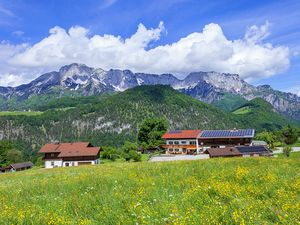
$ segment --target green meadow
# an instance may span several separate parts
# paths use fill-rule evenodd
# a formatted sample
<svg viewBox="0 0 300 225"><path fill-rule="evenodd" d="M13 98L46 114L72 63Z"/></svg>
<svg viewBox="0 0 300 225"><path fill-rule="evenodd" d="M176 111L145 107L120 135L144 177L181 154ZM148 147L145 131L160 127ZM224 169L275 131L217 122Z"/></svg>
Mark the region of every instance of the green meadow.
<svg viewBox="0 0 300 225"><path fill-rule="evenodd" d="M246 114L251 112L251 111L250 107L246 106L247 107L243 107L238 109L233 112L233 113L237 115L241 115Z"/></svg>
<svg viewBox="0 0 300 225"><path fill-rule="evenodd" d="M43 114L43 112L37 111L0 111L0 116L18 116L22 115L27 116L35 116Z"/></svg>
<svg viewBox="0 0 300 225"><path fill-rule="evenodd" d="M300 153L293 153L291 157L257 158L225 158L194 161L188 161L157 163L144 162L138 163L113 163L94 166L86 166L70 168L45 169L37 168L21 172L0 175L0 218L1 224L300 224Z"/></svg>

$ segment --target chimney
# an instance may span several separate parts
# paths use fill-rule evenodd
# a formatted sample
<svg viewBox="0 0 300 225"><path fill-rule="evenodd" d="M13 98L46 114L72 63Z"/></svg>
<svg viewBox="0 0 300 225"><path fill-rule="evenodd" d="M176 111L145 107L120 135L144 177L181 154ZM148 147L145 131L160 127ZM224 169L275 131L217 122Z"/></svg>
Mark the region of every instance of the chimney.
<svg viewBox="0 0 300 225"><path fill-rule="evenodd" d="M56 145L60 144L61 143L57 140L53 141L52 143Z"/></svg>

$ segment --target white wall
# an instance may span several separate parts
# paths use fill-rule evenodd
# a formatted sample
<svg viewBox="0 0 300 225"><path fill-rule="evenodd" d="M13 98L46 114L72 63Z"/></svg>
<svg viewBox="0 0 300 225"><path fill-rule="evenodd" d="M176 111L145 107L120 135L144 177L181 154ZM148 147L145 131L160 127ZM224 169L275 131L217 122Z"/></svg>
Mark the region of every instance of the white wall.
<svg viewBox="0 0 300 225"><path fill-rule="evenodd" d="M45 168L49 168L60 167L62 166L62 160L45 160ZM54 165L51 165L53 161Z"/></svg>
<svg viewBox="0 0 300 225"><path fill-rule="evenodd" d="M63 167L66 167L66 164L69 163L69 167L74 166L78 166L80 162L84 162L85 163L89 162L92 164L90 165L99 164L95 162L98 160L84 160L82 161L63 161Z"/></svg>
<svg viewBox="0 0 300 225"><path fill-rule="evenodd" d="M196 139L174 139L170 140L167 140L166 143L168 145L190 145L190 143L188 142L192 141L196 141ZM174 144L174 141L178 141L180 143L178 144ZM182 140L183 141L187 142L184 144L182 144ZM173 144L168 143L170 142L173 142Z"/></svg>
<svg viewBox="0 0 300 225"><path fill-rule="evenodd" d="M78 166L79 162L91 162L91 165L98 164L100 164L100 159L96 159L98 160L90 160L74 161L70 161L54 160L46 160L45 163L45 168L49 168L62 167L66 167L66 163L69 163L70 168L72 166ZM51 162L54 162L54 166L51 165Z"/></svg>

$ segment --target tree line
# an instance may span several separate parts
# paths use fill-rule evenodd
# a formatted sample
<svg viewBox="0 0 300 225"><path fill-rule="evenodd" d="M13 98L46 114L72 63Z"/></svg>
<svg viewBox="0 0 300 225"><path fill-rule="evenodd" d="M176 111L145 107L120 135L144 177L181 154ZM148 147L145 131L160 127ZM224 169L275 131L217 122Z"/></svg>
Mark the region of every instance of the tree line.
<svg viewBox="0 0 300 225"><path fill-rule="evenodd" d="M288 145L291 145L297 142L299 137L300 137L300 130L298 127L290 125L287 125L287 126L279 130L275 131L264 131L260 133L257 134L255 138L258 140L262 140L266 142L271 149L273 149L276 147Z"/></svg>
<svg viewBox="0 0 300 225"><path fill-rule="evenodd" d="M118 159L122 159L126 161L134 161L136 162L141 161L141 152L150 150L156 152L154 151L160 152L160 147L164 142L162 135L167 131L169 126L165 118L151 118L144 120L140 126L136 137L136 141L134 142L125 141L124 145L119 148L108 146L102 147L101 158L110 160L114 161Z"/></svg>
<svg viewBox="0 0 300 225"><path fill-rule="evenodd" d="M165 118L148 118L142 122L139 128L134 141L125 141L121 147L103 146L100 154L101 158L113 161L120 160L129 161L133 161L137 162L142 160L142 156L141 152L161 152L160 146L165 143L161 136L169 129L169 124ZM271 131L265 131L257 134L255 138L258 140L262 140L266 142L271 149L280 146L285 146L284 151L288 156L291 150L289 146L297 142L300 135L300 128L291 125L289 125L280 130L269 132ZM6 166L13 163L21 162L28 158L16 143L9 141L0 141L0 166ZM41 157L35 156L34 161L39 164L41 164Z"/></svg>

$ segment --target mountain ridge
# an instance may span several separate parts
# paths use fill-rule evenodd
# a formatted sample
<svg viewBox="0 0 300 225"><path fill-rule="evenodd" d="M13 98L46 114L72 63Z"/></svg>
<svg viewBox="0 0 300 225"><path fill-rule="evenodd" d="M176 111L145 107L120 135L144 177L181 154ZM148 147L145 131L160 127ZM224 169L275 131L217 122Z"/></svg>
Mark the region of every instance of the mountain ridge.
<svg viewBox="0 0 300 225"><path fill-rule="evenodd" d="M120 92L141 85L154 85L158 84L169 85L175 89L192 97L210 104L217 104L226 94L237 95L247 100L251 100L258 97L262 98L271 104L280 113L291 119L300 121L300 97L294 94L278 91L273 89L268 85L254 86L241 79L238 74L221 73L213 72L193 72L189 74L183 79L179 79L171 74L166 74L134 73L128 70L111 69L107 71L102 69L89 67L83 64L75 63L61 67L59 71L55 71L43 74L28 84L24 84L16 87L0 87L0 108L7 109L6 103L12 99L17 102L21 102L34 96L46 93L50 93L55 89L59 97L68 91L71 93L85 96L94 95L98 95L111 92Z"/></svg>

